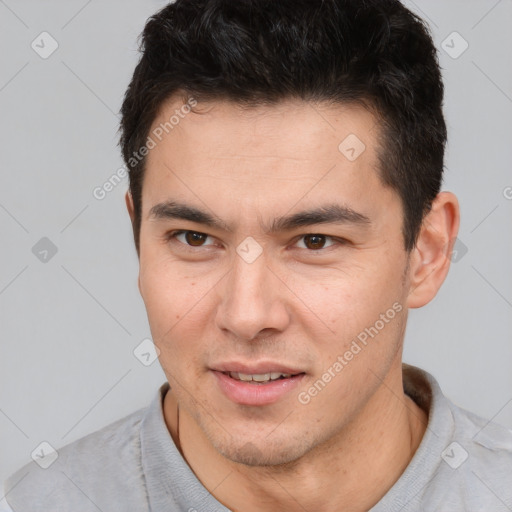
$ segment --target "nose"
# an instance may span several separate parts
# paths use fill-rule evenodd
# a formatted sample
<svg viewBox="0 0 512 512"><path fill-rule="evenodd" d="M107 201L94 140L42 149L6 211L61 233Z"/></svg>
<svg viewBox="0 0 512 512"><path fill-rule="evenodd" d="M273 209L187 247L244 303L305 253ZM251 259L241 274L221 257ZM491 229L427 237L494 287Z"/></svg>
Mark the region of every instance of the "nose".
<svg viewBox="0 0 512 512"><path fill-rule="evenodd" d="M222 281L223 285L219 290L221 298L216 317L217 325L220 329L230 331L237 339L246 340L252 340L258 337L264 330L273 331L284 331L291 319L287 307L286 286L269 266L264 252L254 261L250 264L237 254L234 257L232 269Z"/></svg>

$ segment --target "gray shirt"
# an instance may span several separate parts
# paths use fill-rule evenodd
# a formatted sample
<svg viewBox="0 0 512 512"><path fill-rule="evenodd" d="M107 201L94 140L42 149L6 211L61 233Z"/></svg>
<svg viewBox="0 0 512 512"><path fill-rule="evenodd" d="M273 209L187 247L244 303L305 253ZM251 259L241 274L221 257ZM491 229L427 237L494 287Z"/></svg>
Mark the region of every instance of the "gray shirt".
<svg viewBox="0 0 512 512"><path fill-rule="evenodd" d="M16 512L44 511L95 512L146 512L230 512L211 495L196 477L176 447L163 419L162 400L170 386L166 383L160 389L151 405L58 450L58 458L45 470L34 462L26 465L8 479L5 486L4 508ZM457 512L499 512L512 511L512 432L455 406L442 393L436 381L429 373L404 364L404 391L429 413L429 422L421 444L403 474L371 512Z"/></svg>

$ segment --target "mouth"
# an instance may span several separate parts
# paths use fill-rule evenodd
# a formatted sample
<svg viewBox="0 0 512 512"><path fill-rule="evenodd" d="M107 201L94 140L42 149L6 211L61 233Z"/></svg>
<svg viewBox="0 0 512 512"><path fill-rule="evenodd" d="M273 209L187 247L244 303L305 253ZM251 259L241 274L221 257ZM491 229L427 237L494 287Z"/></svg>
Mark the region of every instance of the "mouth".
<svg viewBox="0 0 512 512"><path fill-rule="evenodd" d="M252 367L233 365L212 370L219 391L232 402L239 405L261 406L273 404L287 398L307 374L303 371L276 365L266 364Z"/></svg>
<svg viewBox="0 0 512 512"><path fill-rule="evenodd" d="M227 372L222 372L223 374L228 376L233 379L258 385L266 384L270 382L273 382L278 380L289 379L289 378L304 374L304 372L297 373L295 374L279 372L272 372L256 374L249 374L238 372L234 372L231 371Z"/></svg>

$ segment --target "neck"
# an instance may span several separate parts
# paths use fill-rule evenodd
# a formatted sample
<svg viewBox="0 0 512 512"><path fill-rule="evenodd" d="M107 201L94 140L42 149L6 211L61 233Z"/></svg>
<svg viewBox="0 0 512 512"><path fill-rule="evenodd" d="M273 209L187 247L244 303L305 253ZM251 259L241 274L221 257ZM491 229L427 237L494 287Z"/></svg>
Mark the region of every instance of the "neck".
<svg viewBox="0 0 512 512"><path fill-rule="evenodd" d="M344 511L357 512L368 510L380 500L398 479L408 465L422 438L427 422L427 415L404 393L400 374L394 381L388 377L353 421L327 442L316 447L298 460L285 466L251 467L232 462L221 455L215 450L193 418L185 411L181 409L178 423L177 404L171 392L167 393L164 406L166 419L170 432L182 454L198 478L214 497L233 511L255 512L261 510L287 512L303 509L324 512Z"/></svg>

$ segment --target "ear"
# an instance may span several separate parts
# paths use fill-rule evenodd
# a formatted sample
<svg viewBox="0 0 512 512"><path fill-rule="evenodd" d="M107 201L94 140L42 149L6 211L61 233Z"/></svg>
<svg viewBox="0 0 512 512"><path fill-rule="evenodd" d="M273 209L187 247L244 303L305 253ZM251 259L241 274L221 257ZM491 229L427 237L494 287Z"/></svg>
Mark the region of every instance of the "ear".
<svg viewBox="0 0 512 512"><path fill-rule="evenodd" d="M134 219L134 210L133 199L130 191L128 190L125 195L125 200L127 208L132 223L133 225Z"/></svg>
<svg viewBox="0 0 512 512"><path fill-rule="evenodd" d="M132 227L136 248L138 258L140 259L140 251L139 246L137 243L137 235L135 231L135 224L134 222L135 218L134 209L133 198L129 190L125 194L125 201L129 216L131 221ZM139 273L138 282L138 287L140 292L140 275Z"/></svg>
<svg viewBox="0 0 512 512"><path fill-rule="evenodd" d="M434 298L446 277L450 266L453 247L455 243L460 221L459 205L456 196L449 192L441 192L434 200L430 211L423 220L420 232L415 246L411 253L408 273L410 286L407 302L407 307L412 308L422 307Z"/></svg>

